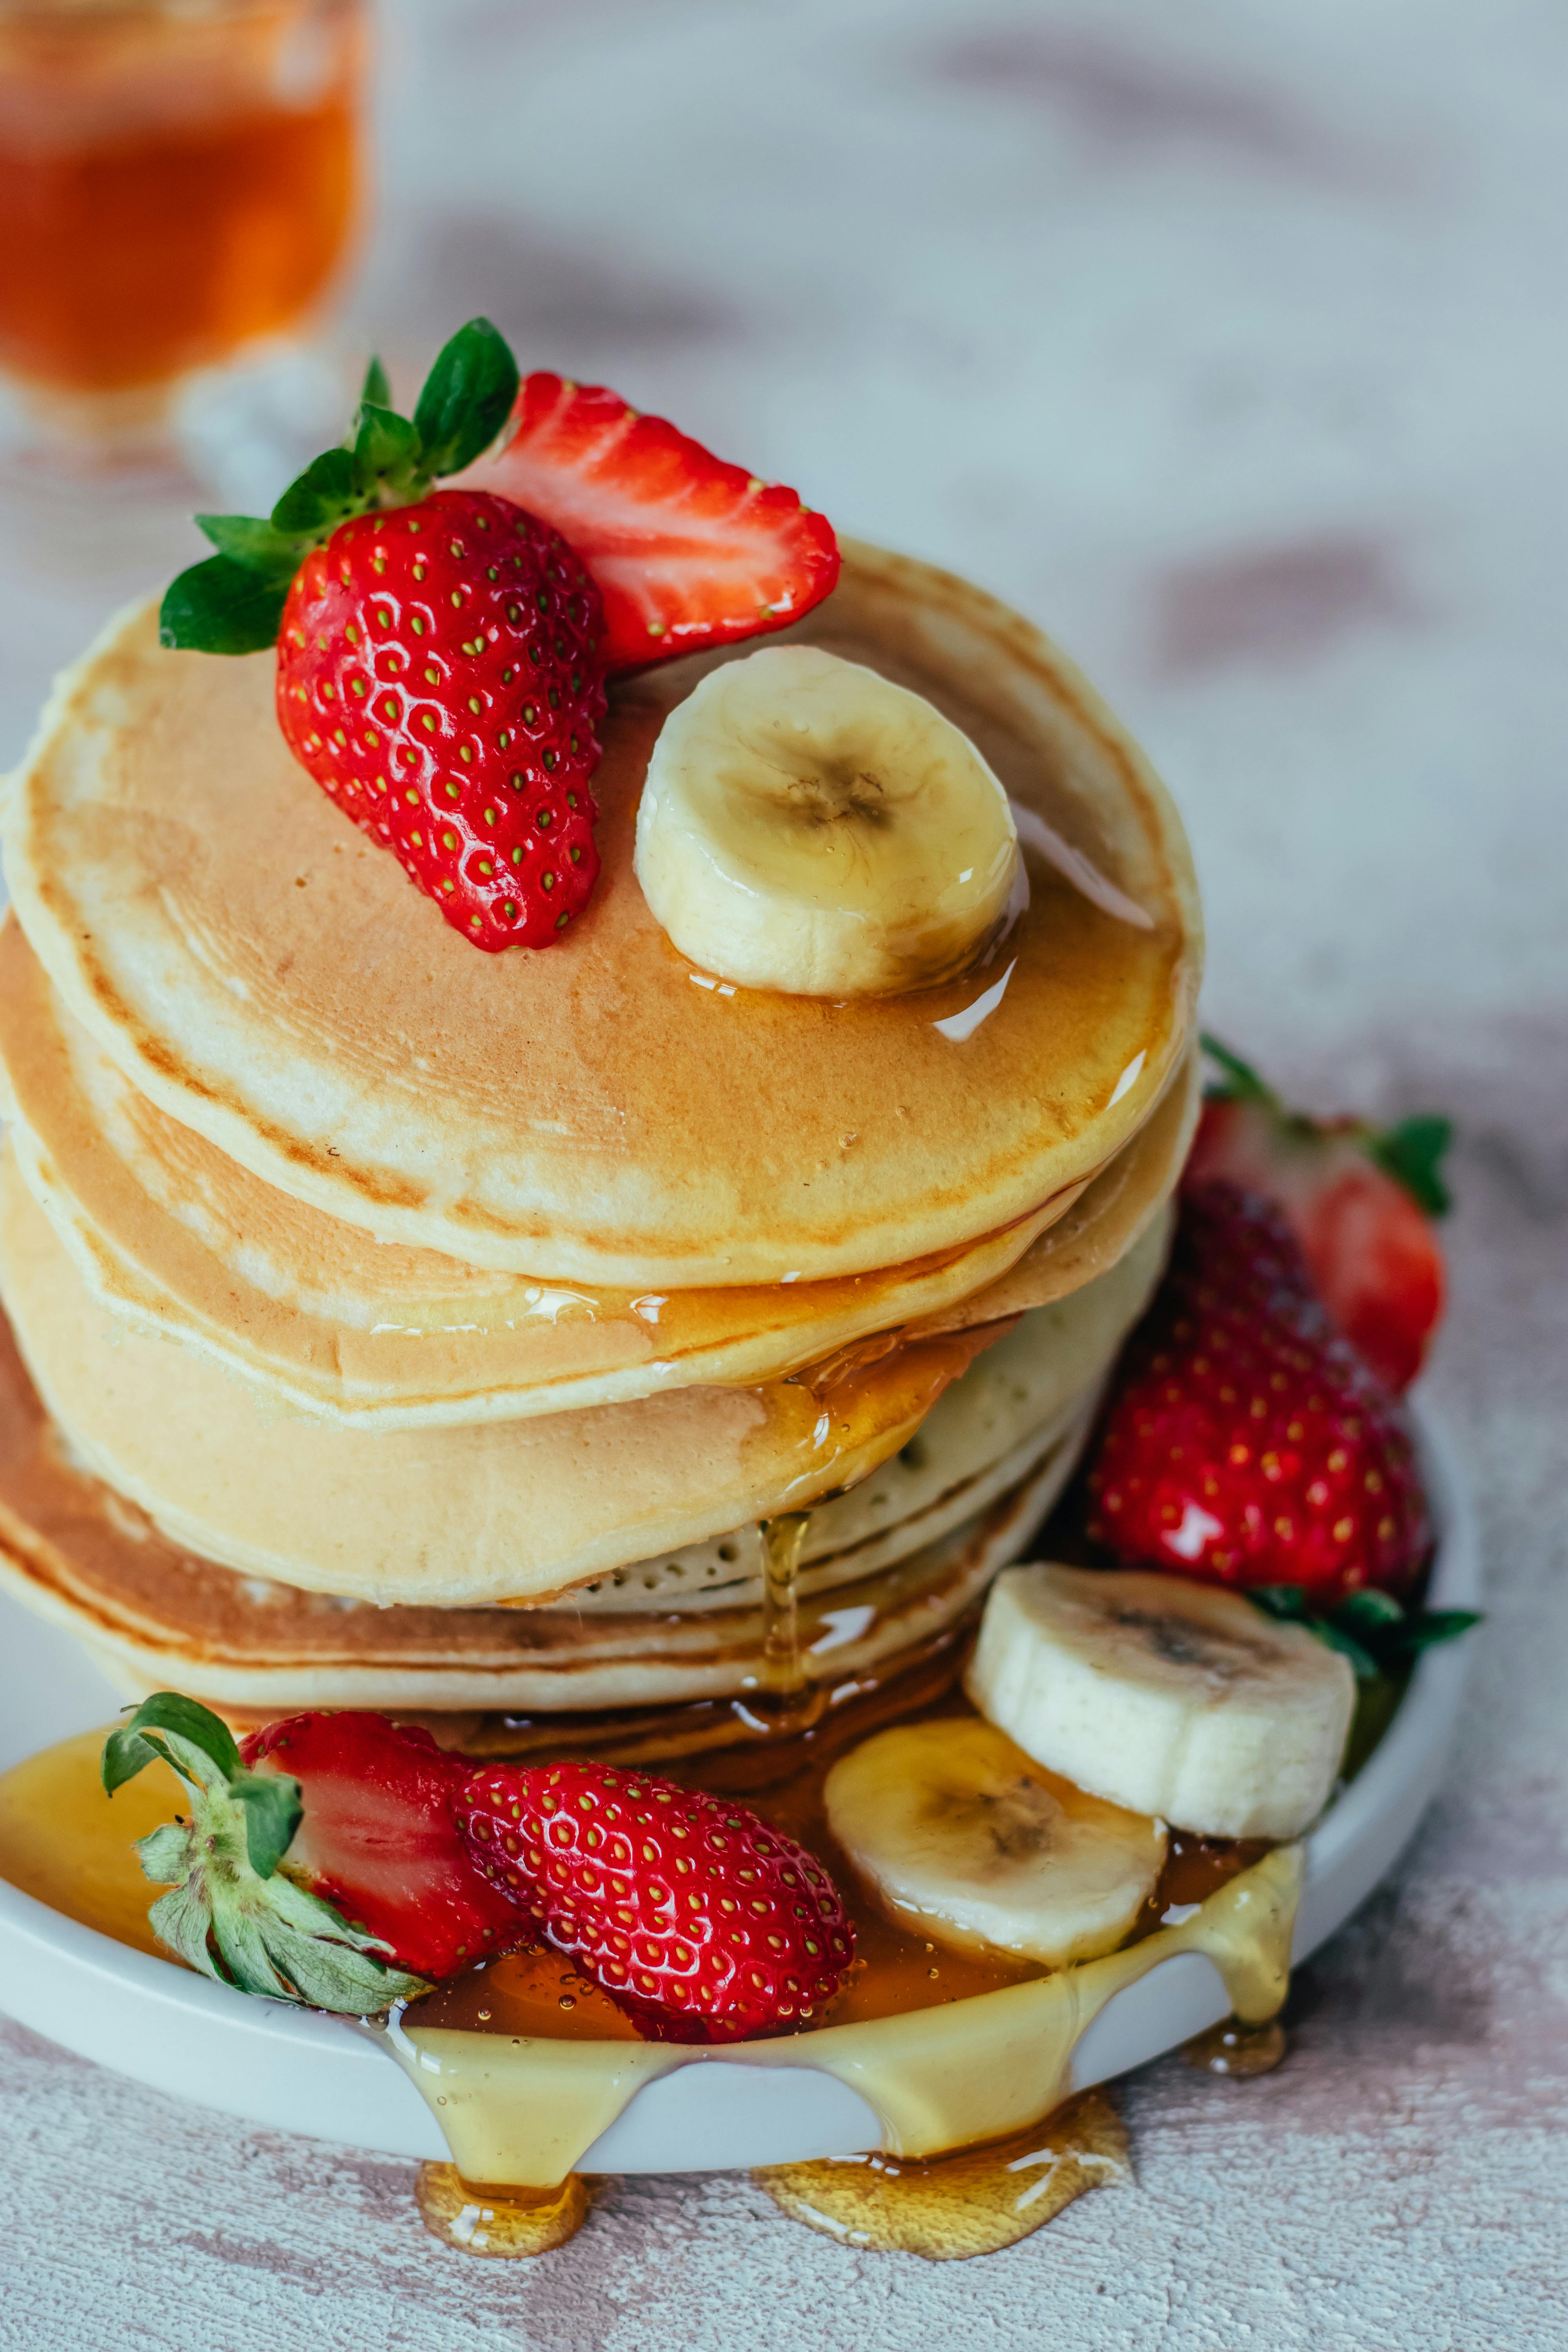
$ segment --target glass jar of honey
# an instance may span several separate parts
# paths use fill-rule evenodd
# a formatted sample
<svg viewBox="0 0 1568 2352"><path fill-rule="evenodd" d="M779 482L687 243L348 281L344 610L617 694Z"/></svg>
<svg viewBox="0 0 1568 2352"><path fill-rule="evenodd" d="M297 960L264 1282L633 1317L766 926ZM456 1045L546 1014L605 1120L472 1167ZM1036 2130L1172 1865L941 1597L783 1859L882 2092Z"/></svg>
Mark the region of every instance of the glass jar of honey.
<svg viewBox="0 0 1568 2352"><path fill-rule="evenodd" d="M351 241L362 201L359 105L365 51L365 10L355 0L0 0L0 370L30 415L69 436L110 443L156 429L179 385L193 373L306 327L332 285Z"/></svg>

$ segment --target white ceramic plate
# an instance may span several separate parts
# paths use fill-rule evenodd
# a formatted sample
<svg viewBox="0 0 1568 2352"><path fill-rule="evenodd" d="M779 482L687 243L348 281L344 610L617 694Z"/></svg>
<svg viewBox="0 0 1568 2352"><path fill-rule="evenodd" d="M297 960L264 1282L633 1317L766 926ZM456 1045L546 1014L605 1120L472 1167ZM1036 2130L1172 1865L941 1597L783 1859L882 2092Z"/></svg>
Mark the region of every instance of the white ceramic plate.
<svg viewBox="0 0 1568 2352"><path fill-rule="evenodd" d="M447 2152L428 2108L390 2054L344 2023L240 1994L98 1935L0 1881L0 2009L68 2049L153 2086L263 2125L409 2158L443 2158ZM858 2093L816 2068L762 2068L717 2051L646 2085L581 2160L586 2172L697 2171L766 2165L858 2152L879 2145L879 2120ZM1308 1843L1308 1876L1293 1948L1298 1962L1330 1937L1394 1864L1436 1786L1456 1717L1468 1645L1463 1641L1426 1654L1389 1732L1353 1784L1331 1807ZM0 1768L114 1715L115 1698L68 1638L0 1601ZM1220 2021L1229 2007L1211 1963L1191 1952L1173 1957L1112 2000L1079 2041L1072 2070L1077 2089L1121 2074ZM1449 1449L1428 1413L1418 1415L1426 1478L1441 1536L1431 1601L1439 1607L1476 1606L1480 1571L1472 1514Z"/></svg>

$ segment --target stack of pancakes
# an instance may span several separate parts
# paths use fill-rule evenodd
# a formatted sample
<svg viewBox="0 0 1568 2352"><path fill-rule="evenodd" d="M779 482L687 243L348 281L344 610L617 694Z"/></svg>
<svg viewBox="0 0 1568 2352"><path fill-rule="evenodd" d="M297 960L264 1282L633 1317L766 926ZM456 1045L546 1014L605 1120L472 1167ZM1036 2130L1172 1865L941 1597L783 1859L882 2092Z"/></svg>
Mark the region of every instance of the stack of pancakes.
<svg viewBox="0 0 1568 2352"><path fill-rule="evenodd" d="M310 1705L358 1705L493 1726L718 1706L742 1723L763 1679L763 1523L804 1511L800 1666L824 1697L878 1685L959 1640L991 1575L1022 1551L1070 1473L1111 1360L1157 1278L1196 1099L1192 1025L1202 939L1188 852L1169 799L1112 718L1037 632L963 583L877 550L851 548L836 593L793 633L924 693L978 743L1015 800L1029 890L987 961L960 982L892 1000L838 1003L745 992L689 968L651 918L631 868L637 797L661 721L720 656L673 664L613 691L596 791L603 873L589 908L557 948L491 957L470 948L291 761L272 717L272 662L161 651L150 609L121 620L59 687L5 809L5 856L15 911L0 933L0 1043L11 1122L0 1172L0 1286L16 1345L0 1351L0 1576L33 1607L73 1628L131 1693L172 1684L247 1719Z"/></svg>

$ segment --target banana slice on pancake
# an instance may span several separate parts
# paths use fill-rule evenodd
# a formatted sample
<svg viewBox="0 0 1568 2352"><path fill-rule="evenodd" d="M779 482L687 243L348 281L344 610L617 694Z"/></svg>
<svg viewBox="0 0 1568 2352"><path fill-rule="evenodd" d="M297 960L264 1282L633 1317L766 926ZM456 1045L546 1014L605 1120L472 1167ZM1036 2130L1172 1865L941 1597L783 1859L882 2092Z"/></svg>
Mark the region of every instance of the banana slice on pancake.
<svg viewBox="0 0 1568 2352"><path fill-rule="evenodd" d="M868 1739L833 1767L826 1784L826 1808L834 1837L895 1916L933 1940L962 1951L1001 1953L1059 1968L1110 1951L1129 1934L1160 1874L1167 1842L1163 1824L1099 1800L1033 1762L1005 1733L987 1722L961 1717L899 1726Z"/></svg>
<svg viewBox="0 0 1568 2352"><path fill-rule="evenodd" d="M1002 925L1019 867L1018 840L1005 789L977 750L931 703L861 665L810 646L770 647L712 671L664 723L649 763L637 825L635 869L651 910L680 953L720 978L758 989L826 998L879 997L933 985L964 971Z"/></svg>
<svg viewBox="0 0 1568 2352"><path fill-rule="evenodd" d="M1301 1626L1273 1621L1235 1592L1152 1570L1109 1571L1034 1564L1010 1569L992 1587L965 1686L973 1704L1037 1763L1106 1798L1198 1834L1238 1838L1293 1838L1317 1818L1332 1789L1354 1708L1354 1681L1349 1664Z"/></svg>

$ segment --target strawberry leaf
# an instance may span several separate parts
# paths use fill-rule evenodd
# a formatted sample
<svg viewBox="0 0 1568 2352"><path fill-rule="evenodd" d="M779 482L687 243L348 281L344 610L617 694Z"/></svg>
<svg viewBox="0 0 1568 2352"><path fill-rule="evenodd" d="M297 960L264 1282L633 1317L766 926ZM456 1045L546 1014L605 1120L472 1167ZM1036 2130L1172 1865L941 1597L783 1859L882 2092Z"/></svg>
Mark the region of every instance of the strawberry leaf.
<svg viewBox="0 0 1568 2352"><path fill-rule="evenodd" d="M228 1780L241 1771L239 1750L229 1728L214 1712L180 1693L157 1692L128 1712L131 1720L110 1733L105 1746L102 1771L105 1789L109 1795L163 1751L161 1744L155 1747L146 1735L174 1733L205 1757ZM116 1759L112 1779L110 1762L111 1749Z"/></svg>
<svg viewBox="0 0 1568 2352"><path fill-rule="evenodd" d="M247 1993L363 2017L428 1990L428 1981L383 1961L384 1942L349 1925L331 1906L280 1874L263 1880L249 1864L241 1825L233 1810L209 1794L199 1800L194 1822L164 1824L137 1843L144 1875L170 1888L151 1908L149 1918L161 1939L189 1965L210 1978Z"/></svg>
<svg viewBox="0 0 1568 2352"><path fill-rule="evenodd" d="M272 511L272 527L281 534L317 540L324 539L348 516L363 510L363 501L357 486L353 456L346 448L335 447L321 454L284 492Z"/></svg>
<svg viewBox="0 0 1568 2352"><path fill-rule="evenodd" d="M1248 1588L1246 1597L1273 1619L1303 1623L1319 1639L1348 1658L1360 1683L1403 1673L1421 1651L1458 1638L1483 1620L1480 1612L1467 1610L1407 1612L1396 1599L1376 1588L1363 1588L1350 1595L1324 1616L1311 1611L1303 1587L1289 1585Z"/></svg>
<svg viewBox="0 0 1568 2352"><path fill-rule="evenodd" d="M1401 1603L1391 1595L1375 1588L1363 1588L1346 1597L1332 1613L1335 1622L1346 1629L1376 1642L1389 1628L1405 1624L1406 1613Z"/></svg>
<svg viewBox="0 0 1568 2352"><path fill-rule="evenodd" d="M154 1760L164 1759L195 1792L226 1790L242 1820L250 1866L260 1879L270 1876L290 1843L303 1813L299 1782L280 1773L247 1773L232 1734L216 1714L179 1693L154 1694L131 1713L131 1720L109 1733L100 1766L104 1788L110 1795Z"/></svg>
<svg viewBox="0 0 1568 2352"><path fill-rule="evenodd" d="M1305 1587L1299 1585L1254 1586L1247 1590L1247 1598L1274 1619L1288 1622L1309 1622L1310 1615L1307 1603Z"/></svg>
<svg viewBox="0 0 1568 2352"><path fill-rule="evenodd" d="M110 1796L148 1765L159 1759L160 1750L128 1727L120 1726L111 1730L106 1738L100 1759L100 1775L106 1793Z"/></svg>
<svg viewBox="0 0 1568 2352"><path fill-rule="evenodd" d="M1451 1208L1451 1196L1439 1171L1441 1162L1453 1139L1452 1121L1436 1114L1418 1114L1368 1139L1368 1150L1380 1166L1407 1191L1427 1215L1438 1219Z"/></svg>
<svg viewBox="0 0 1568 2352"><path fill-rule="evenodd" d="M275 645L289 585L305 554L327 541L342 522L374 509L414 502L425 495L437 476L458 471L489 446L507 421L516 397L520 377L509 346L489 320L478 318L458 331L437 357L412 423L392 408L390 382L378 357L370 362L347 445L323 451L281 495L268 519L201 514L197 524L219 552L180 574L165 593L160 612L160 643L166 647L239 656Z"/></svg>
<svg viewBox="0 0 1568 2352"><path fill-rule="evenodd" d="M1364 1683L1378 1679L1384 1669L1378 1658L1333 1619L1316 1618L1306 1621L1314 1635L1328 1647L1345 1656L1351 1664L1356 1681Z"/></svg>
<svg viewBox="0 0 1568 2352"><path fill-rule="evenodd" d="M169 1889L151 1908L150 1920L162 1939L194 1969L241 1990L358 2015L375 2012L428 1989L426 1980L382 1962L386 1944L349 1924L334 1908L278 1868L303 1816L300 1782L281 1773L247 1771L229 1728L210 1710L180 1694L163 1691L142 1702L106 1739L101 1775L110 1794L157 1758L169 1763L190 1790L192 1818L161 1824L135 1845L146 1878Z"/></svg>
<svg viewBox="0 0 1568 2352"><path fill-rule="evenodd" d="M1202 1032L1200 1040L1203 1051L1219 1067L1221 1079L1206 1090L1214 1099L1250 1101L1278 1108L1279 1101L1273 1091L1251 1066L1210 1034Z"/></svg>
<svg viewBox="0 0 1568 2352"><path fill-rule="evenodd" d="M1402 1637L1405 1648L1412 1654L1455 1640L1483 1621L1482 1612L1466 1610L1420 1612L1405 1627Z"/></svg>
<svg viewBox="0 0 1568 2352"><path fill-rule="evenodd" d="M372 405L390 410L392 404L391 386L385 369L379 356L373 355L368 364L360 396L361 407Z"/></svg>
<svg viewBox="0 0 1568 2352"><path fill-rule="evenodd" d="M455 473L472 462L489 446L509 418L521 382L510 349L488 318L470 320L440 351L419 396L413 420L424 450L426 472L437 477Z"/></svg>
<svg viewBox="0 0 1568 2352"><path fill-rule="evenodd" d="M263 1880L272 1875L289 1848L304 1812L300 1781L281 1773L242 1773L230 1780L230 1794L244 1809L247 1855L253 1871Z"/></svg>
<svg viewBox="0 0 1568 2352"><path fill-rule="evenodd" d="M416 426L389 408L367 402L359 408L353 458L356 491L362 499L390 487L408 488L416 480L429 478L420 472L421 441Z"/></svg>
<svg viewBox="0 0 1568 2352"><path fill-rule="evenodd" d="M280 534L269 520L245 516L196 515L196 524L220 553L264 577L286 583L291 579L304 551L301 541Z"/></svg>
<svg viewBox="0 0 1568 2352"><path fill-rule="evenodd" d="M160 608L159 636L162 646L238 656L275 645L289 585L287 580L271 578L220 553L182 572L166 591Z"/></svg>

